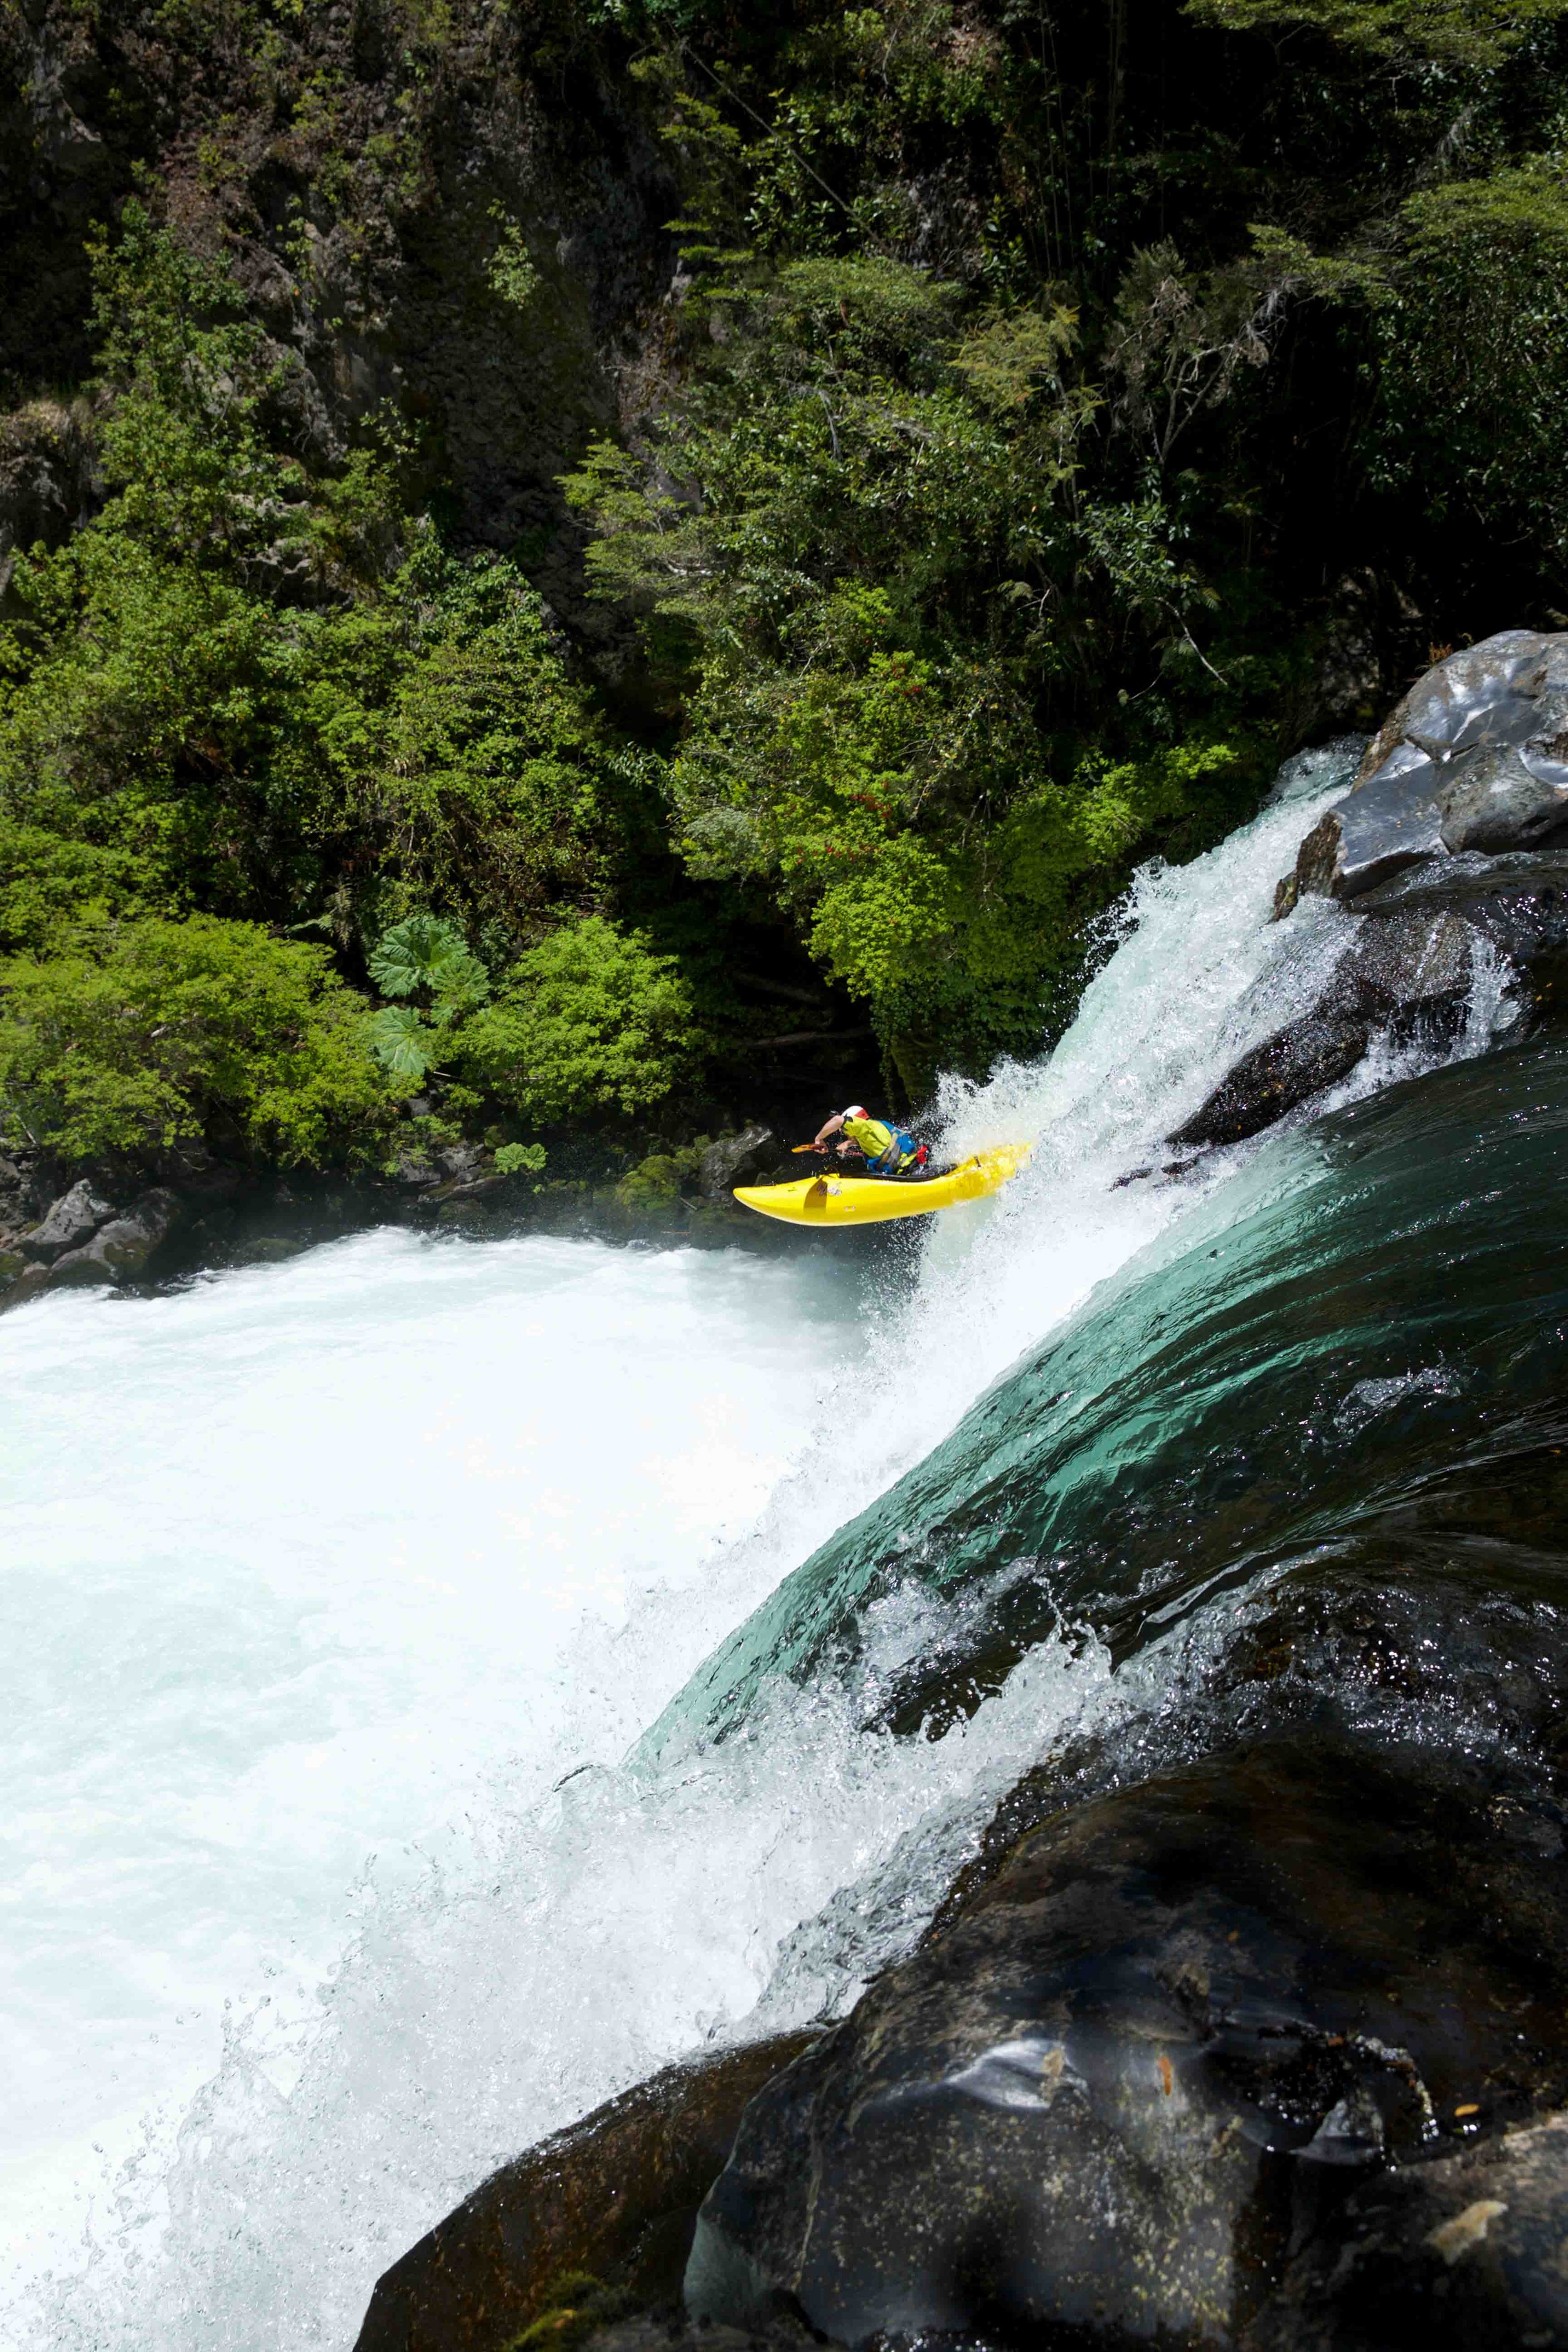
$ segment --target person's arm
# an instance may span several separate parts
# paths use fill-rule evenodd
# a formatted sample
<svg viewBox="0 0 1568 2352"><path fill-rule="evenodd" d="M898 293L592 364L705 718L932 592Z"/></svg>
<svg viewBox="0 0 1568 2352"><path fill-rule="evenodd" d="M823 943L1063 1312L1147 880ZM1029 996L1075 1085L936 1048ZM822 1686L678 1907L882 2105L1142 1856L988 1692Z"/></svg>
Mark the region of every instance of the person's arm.
<svg viewBox="0 0 1568 2352"><path fill-rule="evenodd" d="M824 1148L830 1138L841 1131L843 1125L842 1113L829 1118L819 1130L815 1139L816 1148L820 1149Z"/></svg>

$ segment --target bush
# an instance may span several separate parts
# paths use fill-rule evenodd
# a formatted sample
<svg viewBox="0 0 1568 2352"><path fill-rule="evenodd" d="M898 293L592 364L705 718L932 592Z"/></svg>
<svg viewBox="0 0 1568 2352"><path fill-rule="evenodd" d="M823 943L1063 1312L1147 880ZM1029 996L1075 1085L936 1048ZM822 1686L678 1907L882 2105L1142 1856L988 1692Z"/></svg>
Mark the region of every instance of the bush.
<svg viewBox="0 0 1568 2352"><path fill-rule="evenodd" d="M655 953L641 934L625 934L604 918L589 917L555 932L516 962L494 1002L471 1016L453 1038L453 1062L478 1084L539 1123L550 1124L586 1113L637 1114L663 1099L691 1073L702 1047L690 994L672 959Z"/></svg>
<svg viewBox="0 0 1568 2352"><path fill-rule="evenodd" d="M406 1003L385 1006L373 1016L367 1032L374 1052L393 1077L418 1083L440 1063L452 1023L464 1012L485 1002L491 989L484 965L470 952L458 928L447 919L422 912L409 917L384 932L369 960L370 975L385 995L398 999L422 995L429 1001L429 1013Z"/></svg>
<svg viewBox="0 0 1568 2352"><path fill-rule="evenodd" d="M131 851L64 837L43 828L15 823L0 815L0 954L46 950L85 919L166 911L156 878Z"/></svg>
<svg viewBox="0 0 1568 2352"><path fill-rule="evenodd" d="M597 530L587 556L591 581L685 629L689 642L687 726L668 761L671 797L689 871L767 888L819 960L859 998L911 1092L929 1084L934 1055L982 1066L998 1051L1036 1046L1057 978L1081 954L1085 926L1123 883L1132 860L1202 805L1173 768L1157 793L1108 791L1106 743L1061 722L1083 679L1136 659L1145 678L1205 677L1187 625L1204 593L1182 551L1175 509L1156 485L1137 500L1094 501L1078 482L1096 400L1076 379L1079 323L1068 308L998 310L919 270L885 260L839 258L792 265L735 294L732 330L671 404L644 466L600 446L565 488Z"/></svg>
<svg viewBox="0 0 1568 2352"><path fill-rule="evenodd" d="M362 1002L332 975L325 949L277 939L249 924L195 915L183 922L150 918L81 934L68 954L15 957L0 964L0 1126L69 1162L117 1158L146 1162L183 1141L201 1138L287 1164L317 1167L367 1159L395 1116L395 1100L370 1051Z"/></svg>

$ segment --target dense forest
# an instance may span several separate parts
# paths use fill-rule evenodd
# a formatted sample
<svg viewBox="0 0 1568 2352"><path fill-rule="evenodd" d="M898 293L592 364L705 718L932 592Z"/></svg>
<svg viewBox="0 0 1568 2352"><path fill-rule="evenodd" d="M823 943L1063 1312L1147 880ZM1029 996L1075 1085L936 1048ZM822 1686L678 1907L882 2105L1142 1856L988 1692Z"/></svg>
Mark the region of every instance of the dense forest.
<svg viewBox="0 0 1568 2352"><path fill-rule="evenodd" d="M1251 813L1282 755L1377 718L1436 651L1506 625L1568 626L1568 0L885 0L865 7L680 0L5 0L0 14L0 1144L73 1166L166 1170L195 1150L263 1167L364 1168L466 1134L516 1171L585 1134L637 1157L784 1087L878 1069L900 1108L916 1108L938 1073L1036 1049L1063 1023L1136 860L1195 855Z"/></svg>

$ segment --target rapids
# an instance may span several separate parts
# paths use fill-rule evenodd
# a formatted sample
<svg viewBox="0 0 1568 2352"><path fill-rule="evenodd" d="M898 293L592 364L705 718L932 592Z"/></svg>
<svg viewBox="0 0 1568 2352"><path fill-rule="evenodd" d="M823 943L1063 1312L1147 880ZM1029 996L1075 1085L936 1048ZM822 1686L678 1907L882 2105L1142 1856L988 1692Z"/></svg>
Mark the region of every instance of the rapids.
<svg viewBox="0 0 1568 2352"><path fill-rule="evenodd" d="M1168 1177L1161 1139L1319 984L1355 923L1326 902L1271 926L1272 883L1347 772L1343 752L1294 763L1276 803L1208 858L1142 873L1073 1028L1050 1057L942 1092L946 1142L1036 1141L1027 1172L1005 1193L878 1252L616 1251L590 1243L430 1244L384 1234L153 1301L50 1300L1 1323L15 1608L5 1757L14 2011L22 2017L16 2162L32 2179L33 2281L15 2293L16 2341L137 2352L349 2346L376 2273L502 2158L683 2050L841 2010L879 1962L910 1948L1011 1783L1073 1732L1142 1740L1165 1694L1224 1633L1206 1594L1252 1570L1222 1471L1184 1503L1198 1548L1164 1519L1184 1462L1213 1450L1195 1396L1234 1414L1253 1361L1287 1360L1288 1265L1311 1231L1324 1283L1369 1245L1353 1148L1299 1117L1273 1137ZM1463 1377L1440 1349L1373 1327L1329 1404L1283 1384L1256 1442L1272 1447L1310 1411L1328 1432L1435 1425ZM1357 1098L1470 1080L1454 1113L1434 1110L1406 1156L1424 1174L1389 1247L1440 1213L1445 1160L1494 1066L1426 1079L1418 1049L1367 1061L1325 1110L1354 1137ZM1097 1515L1147 1454L1144 1549L1095 1549ZM1458 1063L1505 1037L1512 1012L1504 971L1479 974ZM1285 1520L1250 1543L1310 1550L1313 1527ZM135 2152L124 2153L130 2118L161 2100Z"/></svg>

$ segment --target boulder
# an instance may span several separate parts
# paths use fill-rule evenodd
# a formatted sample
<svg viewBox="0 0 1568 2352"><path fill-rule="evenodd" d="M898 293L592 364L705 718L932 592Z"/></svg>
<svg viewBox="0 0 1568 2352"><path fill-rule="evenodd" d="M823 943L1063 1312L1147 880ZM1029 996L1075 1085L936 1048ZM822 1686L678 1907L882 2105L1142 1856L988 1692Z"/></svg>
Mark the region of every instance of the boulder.
<svg viewBox="0 0 1568 2352"><path fill-rule="evenodd" d="M784 1153L773 1130L761 1123L752 1123L735 1134L721 1136L703 1154L700 1174L700 1190L704 1200L726 1201L736 1185L756 1182L776 1171Z"/></svg>
<svg viewBox="0 0 1568 2352"><path fill-rule="evenodd" d="M1168 1139L1176 1146L1233 1142L1258 1132L1289 1109L1350 1073L1380 1031L1400 1037L1458 1025L1478 949L1498 954L1528 981L1539 971L1543 996L1561 994L1568 950L1568 635L1513 629L1445 658L1412 688L1367 751L1352 790L1308 833L1275 898L1276 919L1286 919L1307 895L1333 898L1368 919L1319 999L1236 1065L1199 1110Z"/></svg>
<svg viewBox="0 0 1568 2352"><path fill-rule="evenodd" d="M497 2171L385 2273L374 2289L354 2352L500 2352L547 2310L563 2273L588 2273L646 2305L676 2305L699 2204L725 2161L745 2103L810 2040L797 2033L668 2068Z"/></svg>
<svg viewBox="0 0 1568 2352"><path fill-rule="evenodd" d="M1488 929L1479 916L1438 905L1411 904L1364 924L1312 1010L1267 1040L1235 1066L1196 1114L1168 1138L1176 1147L1232 1143L1257 1133L1294 1107L1350 1074L1379 1029L1406 1038L1423 1025L1435 1036L1462 1025L1477 950ZM1568 903L1564 899L1564 935L1568 938Z"/></svg>
<svg viewBox="0 0 1568 2352"><path fill-rule="evenodd" d="M1410 866L1470 852L1490 854L1528 849L1568 824L1568 634L1546 635L1523 629L1508 631L1447 657L1413 687L1373 741L1351 793L1302 842L1294 877L1297 891L1354 900Z"/></svg>
<svg viewBox="0 0 1568 2352"><path fill-rule="evenodd" d="M1518 2348L1568 2347L1568 2115L1560 2114L1458 2155L1375 2175L1354 2189L1331 2237L1315 2237L1289 2269L1281 2290L1264 2306L1242 2339L1246 2352L1518 2352Z"/></svg>
<svg viewBox="0 0 1568 2352"><path fill-rule="evenodd" d="M1231 1144L1256 1135L1307 1098L1347 1076L1362 1060L1371 1042L1372 1021L1352 1011L1329 1008L1311 1013L1272 1036L1237 1064L1193 1118L1171 1132L1167 1141L1177 1147Z"/></svg>
<svg viewBox="0 0 1568 2352"><path fill-rule="evenodd" d="M50 1265L69 1252L81 1248L115 1213L111 1204L98 1195L89 1180L83 1178L53 1202L41 1222L17 1238L16 1246L26 1257Z"/></svg>
<svg viewBox="0 0 1568 2352"><path fill-rule="evenodd" d="M686 2283L692 2314L740 2326L794 2309L819 2334L851 2347L932 2336L984 2342L1232 2344L1277 2288L1292 2244L1343 2245L1346 2195L1389 2161L1407 2168L1560 2096L1568 2053L1568 1880L1559 1817L1546 1819L1533 1781L1507 1801L1474 1764L1294 1729L1078 1805L1024 1839L943 1915L924 1948L875 1983L851 2015L758 2094L700 2217Z"/></svg>
<svg viewBox="0 0 1568 2352"><path fill-rule="evenodd" d="M98 1229L89 1241L56 1257L47 1275L48 1286L117 1285L136 1279L174 1227L182 1211L178 1197L164 1188L154 1188Z"/></svg>

